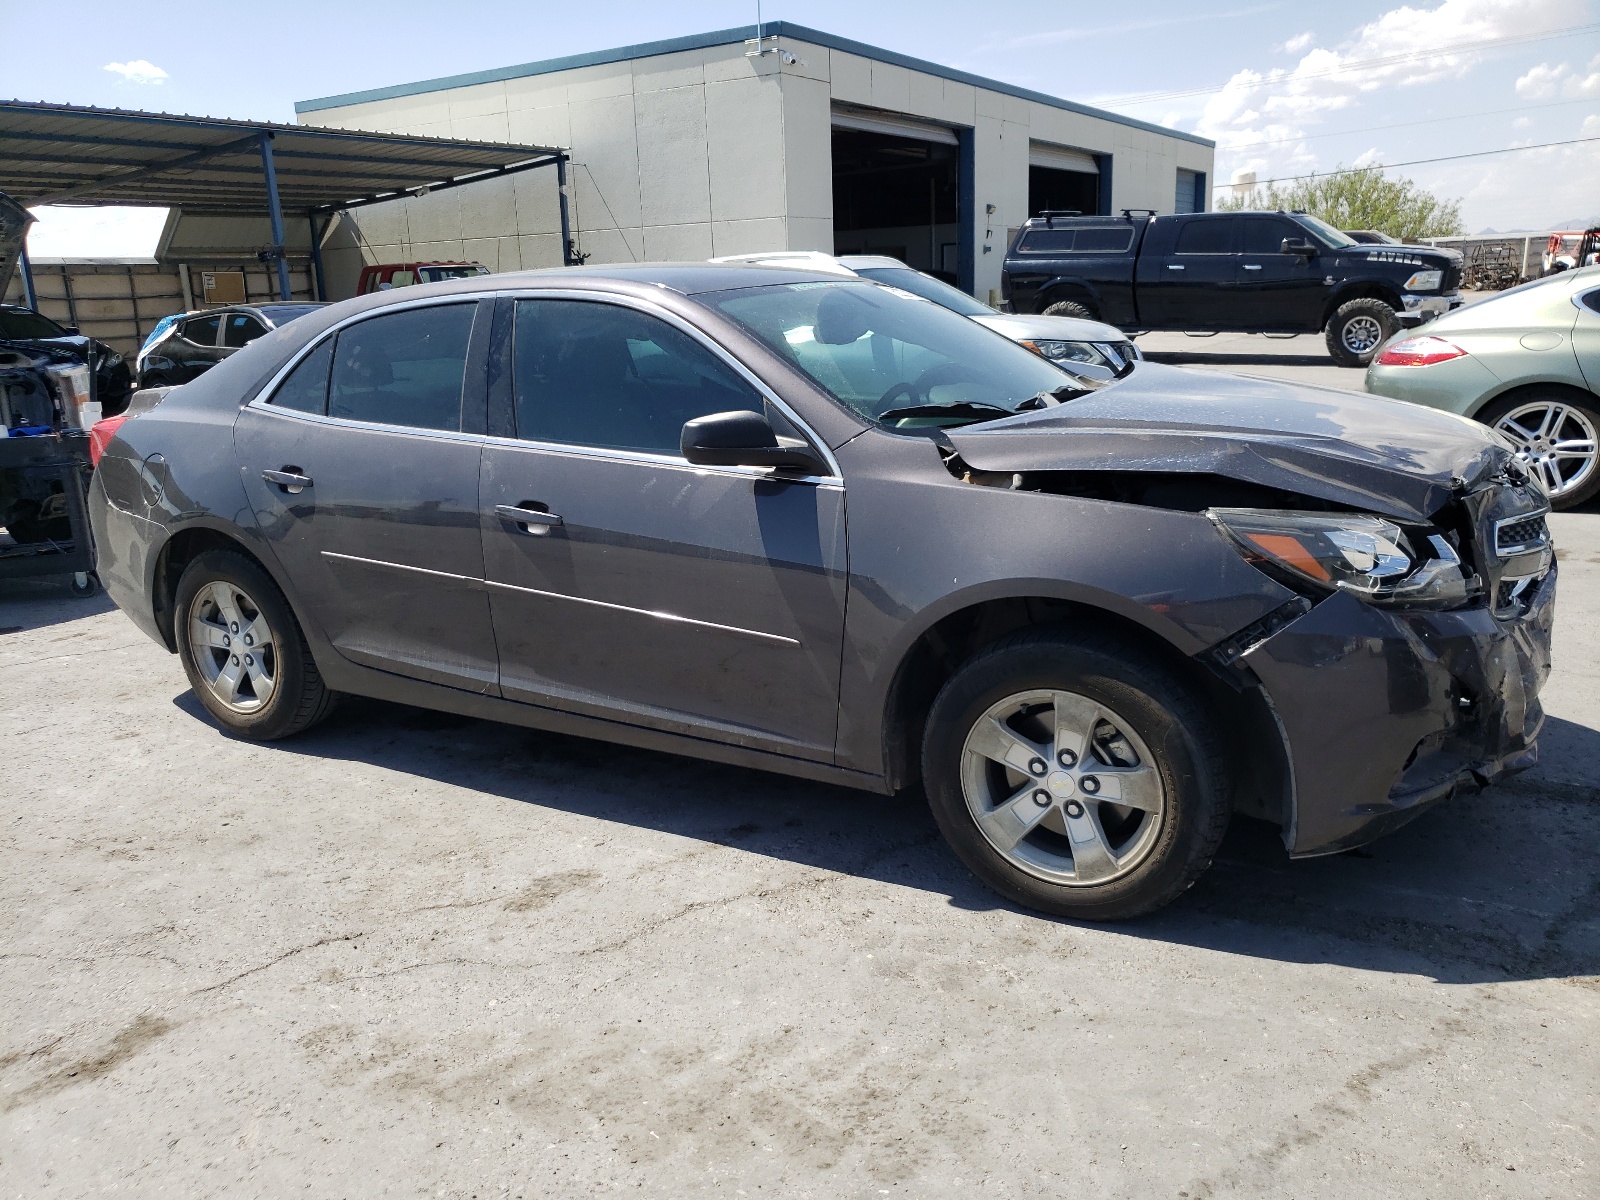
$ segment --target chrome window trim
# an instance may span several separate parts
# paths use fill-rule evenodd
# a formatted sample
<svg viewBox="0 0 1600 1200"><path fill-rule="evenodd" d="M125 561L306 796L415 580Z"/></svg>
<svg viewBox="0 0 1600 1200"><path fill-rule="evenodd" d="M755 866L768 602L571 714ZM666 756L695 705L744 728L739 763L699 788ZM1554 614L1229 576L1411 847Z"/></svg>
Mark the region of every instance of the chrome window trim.
<svg viewBox="0 0 1600 1200"><path fill-rule="evenodd" d="M1581 311L1600 316L1600 299L1594 304L1588 303L1590 296L1600 298L1600 286L1575 291L1570 298L1572 304Z"/></svg>
<svg viewBox="0 0 1600 1200"><path fill-rule="evenodd" d="M718 343L675 313L634 296L572 288L527 289L505 288L459 296L427 297L402 301L354 314L332 325L296 351L244 407L297 419L386 432L401 432L531 448L627 462L642 462L714 473L785 479L790 481L843 485L842 473L830 447L792 407L750 369ZM680 455L660 454L412 427L387 425L275 407L269 402L288 375L326 340L356 323L400 310L496 300L503 299L561 299L608 303L630 308L663 320L693 339L733 369L798 428L829 465L829 476L784 476L767 467L713 467L691 464Z"/></svg>
<svg viewBox="0 0 1600 1200"><path fill-rule="evenodd" d="M651 618L660 621L739 635L762 641L798 647L802 645L796 638L696 619L660 610L651 610L505 583L497 581L330 551L321 550L322 557L379 569L415 574L457 582L472 590L512 592L539 596Z"/></svg>

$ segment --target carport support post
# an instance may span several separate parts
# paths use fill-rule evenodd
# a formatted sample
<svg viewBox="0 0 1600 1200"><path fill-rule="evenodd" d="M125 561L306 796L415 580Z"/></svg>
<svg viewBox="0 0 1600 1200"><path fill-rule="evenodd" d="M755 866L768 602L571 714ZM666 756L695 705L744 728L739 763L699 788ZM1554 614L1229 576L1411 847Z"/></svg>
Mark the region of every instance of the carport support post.
<svg viewBox="0 0 1600 1200"><path fill-rule="evenodd" d="M276 265L280 300L289 301L292 297L289 275L285 254L285 232L271 145L273 134L263 131L258 135L266 185L273 240L273 255Z"/></svg>
<svg viewBox="0 0 1600 1200"><path fill-rule="evenodd" d="M311 238L311 260L313 271L314 300L323 301L327 300L324 268L320 248L321 238L327 227L325 224L319 231L317 215L311 212L308 216ZM328 220L331 224L332 217Z"/></svg>
<svg viewBox="0 0 1600 1200"><path fill-rule="evenodd" d="M557 172L562 260L564 266L580 265L573 254L569 209L567 165L567 154L558 152L555 163Z"/></svg>

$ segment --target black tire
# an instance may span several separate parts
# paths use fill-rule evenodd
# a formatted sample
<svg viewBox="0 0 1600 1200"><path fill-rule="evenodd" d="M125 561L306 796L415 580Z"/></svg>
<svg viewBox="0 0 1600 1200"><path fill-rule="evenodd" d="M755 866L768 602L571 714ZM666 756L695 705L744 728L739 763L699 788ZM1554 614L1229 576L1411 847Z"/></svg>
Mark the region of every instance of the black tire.
<svg viewBox="0 0 1600 1200"><path fill-rule="evenodd" d="M1325 332L1326 345L1331 356L1339 366L1352 368L1365 368L1397 328L1395 311L1383 301L1369 298L1357 298L1340 306L1328 323Z"/></svg>
<svg viewBox="0 0 1600 1200"><path fill-rule="evenodd" d="M1068 317L1089 320L1099 320L1098 316L1091 307L1078 301L1057 301L1049 305L1044 309L1041 315Z"/></svg>
<svg viewBox="0 0 1600 1200"><path fill-rule="evenodd" d="M159 372L153 372L142 376L138 382L137 390L149 389L172 386L172 382L163 374Z"/></svg>
<svg viewBox="0 0 1600 1200"><path fill-rule="evenodd" d="M1576 424L1569 421L1567 432L1587 439L1592 431L1600 434L1600 400L1560 388L1536 387L1500 398L1486 406L1476 414L1476 419L1494 429L1505 416L1541 404L1563 407L1581 415L1581 420L1587 423L1588 429L1580 432ZM1600 460L1588 466L1587 476L1570 489L1557 493L1552 489L1551 508L1562 511L1583 505L1600 493ZM1524 449L1524 461L1550 485L1550 476L1528 457L1528 451L1537 452L1537 446ZM1523 438L1513 437L1513 441L1522 442Z"/></svg>
<svg viewBox="0 0 1600 1200"><path fill-rule="evenodd" d="M331 712L339 696L324 685L298 622L279 588L260 566L239 552L212 549L201 554L186 566L176 590L174 616L177 649L194 692L214 718L232 735L265 742L294 735L321 721ZM221 699L201 671L199 657L191 640L191 615L198 595L213 584L232 585L245 593L266 620L272 634L274 686L268 699L252 712L239 712Z"/></svg>
<svg viewBox="0 0 1600 1200"><path fill-rule="evenodd" d="M1227 827L1230 811L1227 764L1220 740L1197 696L1154 658L1114 639L1055 631L1029 631L1002 639L961 666L938 693L925 728L922 751L923 781L935 820L957 855L985 884L1020 905L1054 915L1084 920L1119 920L1143 915L1167 905L1207 869ZM1102 883L1054 883L1011 860L981 830L963 785L963 766L968 735L994 706L1035 690L1062 690L1104 706L1143 741L1164 791L1164 811L1134 866Z"/></svg>

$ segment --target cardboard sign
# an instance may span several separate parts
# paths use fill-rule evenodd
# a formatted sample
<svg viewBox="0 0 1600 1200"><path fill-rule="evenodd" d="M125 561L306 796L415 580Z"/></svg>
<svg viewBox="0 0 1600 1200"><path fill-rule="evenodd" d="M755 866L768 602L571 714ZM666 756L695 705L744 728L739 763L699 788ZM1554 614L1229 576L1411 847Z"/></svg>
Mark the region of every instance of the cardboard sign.
<svg viewBox="0 0 1600 1200"><path fill-rule="evenodd" d="M242 271L201 271L202 296L205 304L242 304L246 298L244 275Z"/></svg>

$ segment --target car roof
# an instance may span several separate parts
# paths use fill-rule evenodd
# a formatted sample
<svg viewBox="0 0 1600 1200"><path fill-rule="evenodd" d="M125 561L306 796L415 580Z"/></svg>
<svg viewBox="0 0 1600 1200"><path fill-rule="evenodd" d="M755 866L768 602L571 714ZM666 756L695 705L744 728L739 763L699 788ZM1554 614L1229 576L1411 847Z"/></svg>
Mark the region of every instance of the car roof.
<svg viewBox="0 0 1600 1200"><path fill-rule="evenodd" d="M770 266L760 263L662 262L555 268L491 275L420 286L449 290L453 293L500 290L506 287L536 283L539 287L558 286L565 280L651 285L666 288L684 295L799 282L840 282L840 271Z"/></svg>

